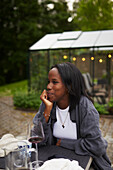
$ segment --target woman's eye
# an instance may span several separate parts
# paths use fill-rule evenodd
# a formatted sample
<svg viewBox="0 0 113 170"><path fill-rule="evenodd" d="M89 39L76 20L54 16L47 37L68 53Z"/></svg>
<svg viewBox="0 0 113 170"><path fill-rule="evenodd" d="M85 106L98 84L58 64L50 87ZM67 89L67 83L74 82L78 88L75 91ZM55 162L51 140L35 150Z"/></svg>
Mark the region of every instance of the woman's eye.
<svg viewBox="0 0 113 170"><path fill-rule="evenodd" d="M57 81L53 81L53 84L57 84L58 82Z"/></svg>
<svg viewBox="0 0 113 170"><path fill-rule="evenodd" d="M56 84L59 82L53 80L51 83ZM48 85L50 83L49 79L48 81Z"/></svg>

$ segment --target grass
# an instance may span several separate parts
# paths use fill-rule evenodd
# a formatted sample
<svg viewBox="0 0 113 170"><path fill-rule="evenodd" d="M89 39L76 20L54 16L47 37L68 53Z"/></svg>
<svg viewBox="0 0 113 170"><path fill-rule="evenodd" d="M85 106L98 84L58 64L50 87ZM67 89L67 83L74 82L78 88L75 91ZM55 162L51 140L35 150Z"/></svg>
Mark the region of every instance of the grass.
<svg viewBox="0 0 113 170"><path fill-rule="evenodd" d="M27 80L22 80L24 81L21 81L9 84L2 86L0 86L0 97L7 96L12 96L17 93L27 93Z"/></svg>

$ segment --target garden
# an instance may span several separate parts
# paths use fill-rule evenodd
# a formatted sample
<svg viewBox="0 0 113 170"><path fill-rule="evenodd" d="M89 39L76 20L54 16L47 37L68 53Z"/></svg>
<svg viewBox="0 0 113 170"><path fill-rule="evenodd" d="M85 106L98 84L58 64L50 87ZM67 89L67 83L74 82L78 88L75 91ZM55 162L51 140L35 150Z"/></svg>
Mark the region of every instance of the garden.
<svg viewBox="0 0 113 170"><path fill-rule="evenodd" d="M40 97L41 91L35 92L36 91L32 91L28 93L27 80L23 81L18 82L3 86L0 86L0 97L7 96L12 96L13 98L14 108L16 109L31 110L35 110L37 111L41 103ZM107 104L102 104L94 103L94 104L100 115L113 115L113 98L111 97Z"/></svg>

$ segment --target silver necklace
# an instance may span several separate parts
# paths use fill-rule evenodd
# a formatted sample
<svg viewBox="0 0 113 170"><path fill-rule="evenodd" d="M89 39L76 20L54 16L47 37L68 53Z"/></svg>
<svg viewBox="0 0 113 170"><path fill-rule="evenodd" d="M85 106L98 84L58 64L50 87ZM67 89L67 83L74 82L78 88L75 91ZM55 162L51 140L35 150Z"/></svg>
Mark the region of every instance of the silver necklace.
<svg viewBox="0 0 113 170"><path fill-rule="evenodd" d="M68 110L64 121L63 123L61 117L61 116L59 112L59 109L57 109L58 111L58 113L60 120L61 123L63 128L65 128L65 124L68 114Z"/></svg>

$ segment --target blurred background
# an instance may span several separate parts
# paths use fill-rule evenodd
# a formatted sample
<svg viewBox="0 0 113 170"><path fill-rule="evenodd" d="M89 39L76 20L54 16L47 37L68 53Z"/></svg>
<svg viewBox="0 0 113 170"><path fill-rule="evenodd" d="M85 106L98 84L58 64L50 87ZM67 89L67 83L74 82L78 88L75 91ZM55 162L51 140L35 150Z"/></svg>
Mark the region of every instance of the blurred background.
<svg viewBox="0 0 113 170"><path fill-rule="evenodd" d="M87 1L82 0L72 1L72 3L68 0L26 0L2 0L0 3L0 39L1 37L0 46L0 85L8 84L14 82L27 79L27 61L28 51L29 47L45 35L49 33L60 33L66 31L77 31L79 30L84 31L107 30L113 29L113 2L110 0L85 0Z"/></svg>

